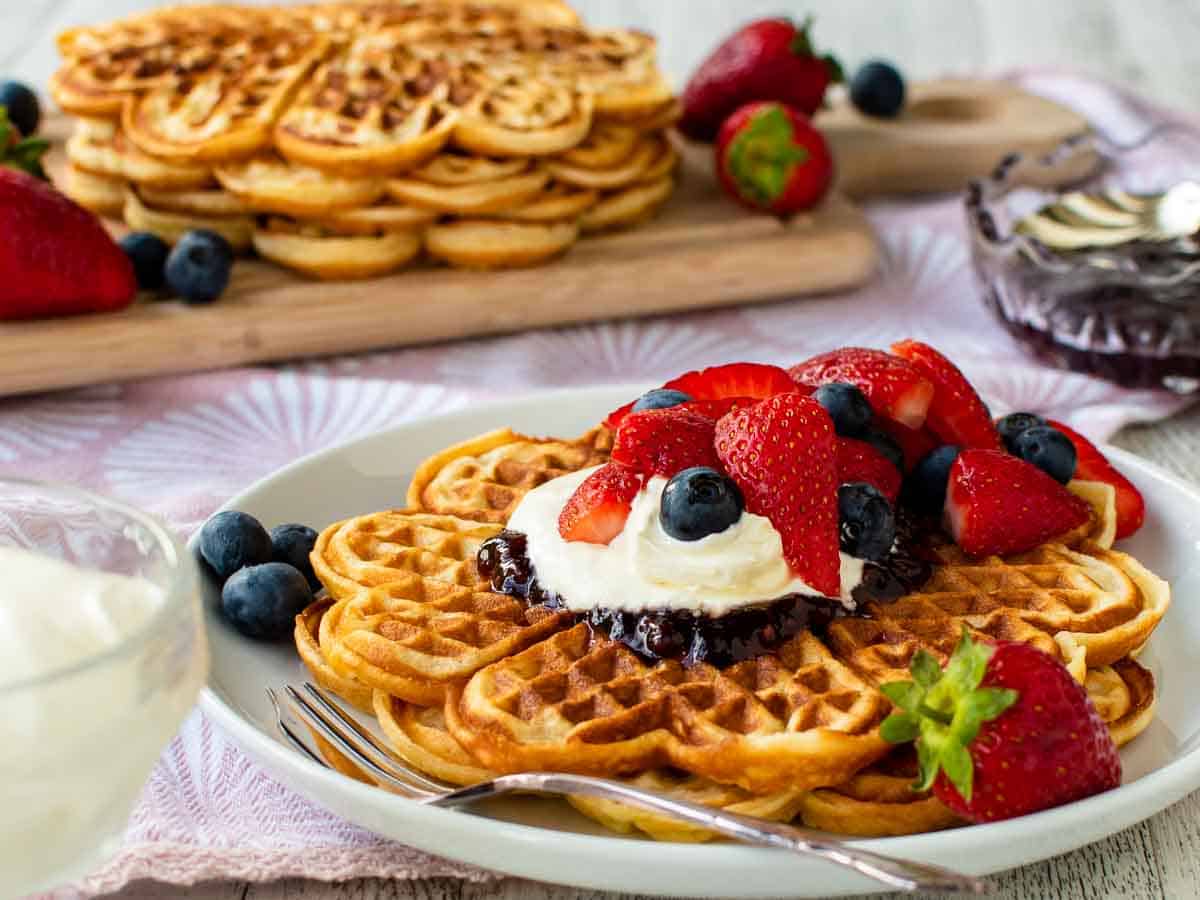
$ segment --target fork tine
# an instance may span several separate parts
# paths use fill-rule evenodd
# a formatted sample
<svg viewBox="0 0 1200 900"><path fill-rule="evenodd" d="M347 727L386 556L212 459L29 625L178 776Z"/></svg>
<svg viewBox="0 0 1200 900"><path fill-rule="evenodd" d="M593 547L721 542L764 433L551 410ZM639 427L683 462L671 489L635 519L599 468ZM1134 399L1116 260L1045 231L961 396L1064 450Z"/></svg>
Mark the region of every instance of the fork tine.
<svg viewBox="0 0 1200 900"><path fill-rule="evenodd" d="M296 734L285 720L285 714L274 689L267 687L266 692L271 702L275 712L278 729L292 747L323 767L330 768L329 764L315 752Z"/></svg>
<svg viewBox="0 0 1200 900"><path fill-rule="evenodd" d="M372 734L361 726L333 694L310 682L304 682L305 689L315 703L339 724L350 730L375 752L391 769L402 772L418 786L433 793L443 793L458 787L431 777L410 768L400 760Z"/></svg>
<svg viewBox="0 0 1200 900"><path fill-rule="evenodd" d="M284 691L294 706L297 716L351 762L378 782L402 794L419 799L424 799L433 792L408 780L406 770L397 770L389 759L379 759L377 750L354 739L291 685L286 685Z"/></svg>

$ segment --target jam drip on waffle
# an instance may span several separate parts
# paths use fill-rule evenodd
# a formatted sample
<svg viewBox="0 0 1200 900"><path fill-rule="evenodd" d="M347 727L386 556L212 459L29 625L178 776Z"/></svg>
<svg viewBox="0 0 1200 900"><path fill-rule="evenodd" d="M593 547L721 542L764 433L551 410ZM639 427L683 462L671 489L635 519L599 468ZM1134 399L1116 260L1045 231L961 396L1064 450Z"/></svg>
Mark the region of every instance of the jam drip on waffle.
<svg viewBox="0 0 1200 900"><path fill-rule="evenodd" d="M678 659L686 664L704 662L721 667L767 653L805 629L821 635L834 619L847 614L840 601L815 595L789 594L765 605L737 610L719 618L699 615L687 610L645 610L636 612L598 608L576 615L579 620L621 642L649 660ZM565 606L559 596L541 586L529 558L525 534L507 530L481 544L477 559L479 570L497 592L524 599L530 604L560 610ZM852 593L862 615L867 602L890 602L918 588L930 576L930 565L923 557L917 539L919 528L904 519L898 524L896 547L882 563L866 563L862 583Z"/></svg>

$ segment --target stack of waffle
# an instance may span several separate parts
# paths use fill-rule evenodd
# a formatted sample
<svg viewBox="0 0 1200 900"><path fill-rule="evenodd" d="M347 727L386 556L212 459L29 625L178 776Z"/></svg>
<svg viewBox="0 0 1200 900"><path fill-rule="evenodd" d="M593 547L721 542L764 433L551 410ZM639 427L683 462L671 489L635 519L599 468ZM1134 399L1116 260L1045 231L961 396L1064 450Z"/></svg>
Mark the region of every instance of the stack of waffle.
<svg viewBox="0 0 1200 900"><path fill-rule="evenodd" d="M588 29L558 0L372 0L287 7L177 7L97 27L70 30L58 38L64 64L51 80L52 95L78 122L67 146L66 192L88 208L174 242L186 229L207 228L222 234L239 251L253 250L282 265L321 278L371 277L400 268L422 254L456 266L487 268L536 264L565 251L582 235L634 225L650 217L671 195L678 155L665 135L679 108L657 65L654 38L634 31Z"/></svg>
<svg viewBox="0 0 1200 900"><path fill-rule="evenodd" d="M599 463L607 457L610 434L602 428L573 441L528 438L504 429L437 453L417 470L404 509L371 514L333 524L321 535L313 554L314 567L329 595L298 617L295 638L300 655L317 682L376 719L397 755L411 766L452 783L472 783L496 772L549 769L610 776L722 808L856 836L908 834L957 825L954 815L931 796L910 790L916 764L909 749L896 750L879 737L878 726L891 710L878 685L905 678L914 652L923 647L945 662L965 627L976 637L1027 642L1060 659L1085 686L1119 745L1137 736L1154 716L1154 678L1135 659L1169 605L1169 587L1128 555L1111 549L1115 518L1113 489L1093 482L1072 484L1097 509L1092 526L1068 544L1050 544L1011 558L968 559L952 546L940 548L932 576L918 591L889 604L869 604L862 615L835 620L823 635L801 632L767 655L721 668L706 664L650 663L569 613L533 606L494 591L475 565L479 545L497 533L526 492L550 478ZM704 839L705 833L610 802L571 800L582 812L618 831L639 829L661 839ZM355 774L346 760L333 757L336 766Z"/></svg>

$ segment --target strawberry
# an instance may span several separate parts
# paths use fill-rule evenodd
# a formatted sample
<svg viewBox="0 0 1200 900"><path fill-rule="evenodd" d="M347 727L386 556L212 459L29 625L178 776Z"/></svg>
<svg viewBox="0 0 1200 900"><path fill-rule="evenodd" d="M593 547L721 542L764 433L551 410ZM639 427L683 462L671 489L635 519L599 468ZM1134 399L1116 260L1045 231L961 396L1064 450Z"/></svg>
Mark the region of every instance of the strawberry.
<svg viewBox="0 0 1200 900"><path fill-rule="evenodd" d="M837 465L839 484L858 482L865 482L875 487L894 504L899 494L902 479L899 471L880 451L867 442L845 437L837 437Z"/></svg>
<svg viewBox="0 0 1200 900"><path fill-rule="evenodd" d="M931 451L942 445L942 441L929 428L924 427L913 429L885 417L876 416L872 422L873 426L893 438L903 453L905 474L909 472Z"/></svg>
<svg viewBox="0 0 1200 900"><path fill-rule="evenodd" d="M757 102L741 107L726 120L718 135L715 153L717 175L727 194L748 208L768 212L784 217L816 206L827 192L833 177L833 158L823 136L797 109L773 102Z"/></svg>
<svg viewBox="0 0 1200 900"><path fill-rule="evenodd" d="M890 418L910 428L920 428L924 423L934 392L934 386L919 370L908 361L879 350L863 348L846 347L815 356L792 367L788 374L798 383L815 387L832 382L847 382L855 385L863 391L877 415Z"/></svg>
<svg viewBox="0 0 1200 900"><path fill-rule="evenodd" d="M1026 551L1089 522L1091 507L1037 467L1002 451L974 449L963 451L951 466L945 504L945 514L949 530L960 547L971 556L1001 555Z"/></svg>
<svg viewBox="0 0 1200 900"><path fill-rule="evenodd" d="M937 435L941 443L958 445L964 448L1003 449L987 407L961 371L947 358L929 345L913 340L907 340L892 345L892 352L912 363L934 386L934 395L928 411L926 426Z"/></svg>
<svg viewBox="0 0 1200 900"><path fill-rule="evenodd" d="M1103 482L1114 487L1116 494L1117 525L1116 538L1121 539L1131 536L1141 528L1145 519L1145 502L1137 488L1109 462L1107 458L1085 437L1062 423L1050 419L1049 424L1068 438L1075 447L1077 458L1074 478L1082 480Z"/></svg>
<svg viewBox="0 0 1200 900"><path fill-rule="evenodd" d="M717 420L735 405L746 405L778 393L798 390L797 386L782 368L766 364L739 362L688 372L665 383L662 388L682 391L698 401L688 406ZM622 420L630 411L636 401L632 401L609 414L604 423L609 428L615 430ZM708 403L702 401L720 401Z"/></svg>
<svg viewBox="0 0 1200 900"><path fill-rule="evenodd" d="M558 526L560 535L567 541L578 541L607 545L622 531L629 514L633 500L643 485L642 475L618 463L610 462L596 470L584 480L564 505L559 517Z"/></svg>
<svg viewBox="0 0 1200 900"><path fill-rule="evenodd" d="M767 517L781 536L785 558L796 575L825 596L840 597L840 570L837 487L837 445L833 424L827 412L815 400L798 393L784 393L765 399L750 407L733 411L716 423L716 450L725 469L742 491L747 511Z"/></svg>
<svg viewBox="0 0 1200 900"><path fill-rule="evenodd" d="M669 478L685 468L700 466L716 468L719 464L714 446L715 423L711 418L680 406L662 409L644 410L628 415L616 431L611 459L646 475L660 475Z"/></svg>
<svg viewBox="0 0 1200 900"><path fill-rule="evenodd" d="M831 55L817 57L811 42L811 19L806 20L798 27L786 18L772 18L749 23L726 40L699 66L688 83L682 98L683 115L678 128L693 140L712 141L728 116L744 104L754 101L780 101L811 117L822 106L828 85L844 80L841 67Z"/></svg>
<svg viewBox="0 0 1200 900"><path fill-rule="evenodd" d="M131 304L137 290L133 266L96 217L55 190L51 185L25 173L0 167L0 243L0 319L28 318L116 310Z"/></svg>
<svg viewBox="0 0 1200 900"><path fill-rule="evenodd" d="M880 735L893 744L915 741L920 774L913 790L929 790L957 814L975 823L1006 819L1069 803L1119 786L1122 773L1120 758L1110 733L1084 689L1057 660L1037 648L1016 642L974 642L964 627L961 641L943 670L929 652L920 649L911 662L912 682L890 682L880 688L899 710L881 724Z"/></svg>

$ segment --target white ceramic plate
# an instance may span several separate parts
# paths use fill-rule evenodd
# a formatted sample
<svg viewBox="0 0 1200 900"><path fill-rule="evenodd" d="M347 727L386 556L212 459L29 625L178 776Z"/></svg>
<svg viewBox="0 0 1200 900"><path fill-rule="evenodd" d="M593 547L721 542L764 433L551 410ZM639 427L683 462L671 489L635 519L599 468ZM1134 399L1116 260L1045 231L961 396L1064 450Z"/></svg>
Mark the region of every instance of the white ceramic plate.
<svg viewBox="0 0 1200 900"><path fill-rule="evenodd" d="M216 615L216 592L209 585L206 604L213 657L212 677L201 706L253 757L287 785L358 825L425 850L517 876L584 887L662 894L739 897L822 896L871 890L873 883L832 866L777 851L727 844L666 844L607 833L559 801L521 798L469 812L433 809L363 785L314 764L279 742L264 687L302 680L305 673L290 645L261 645L240 637ZM1175 603L1141 659L1159 679L1158 719L1122 753L1126 781L1120 789L1071 805L1016 820L922 835L862 842L885 853L958 867L974 874L994 872L1051 857L1093 842L1150 816L1200 786L1200 710L1194 688L1200 678L1200 493L1136 457L1112 448L1111 457L1144 493L1150 510L1145 528L1124 547L1173 584ZM505 425L530 434L577 435L637 392L637 388L609 388L550 394L402 426L299 461L231 499L227 507L249 511L269 525L297 520L319 528L341 517L403 504L412 469L431 452L476 434Z"/></svg>

